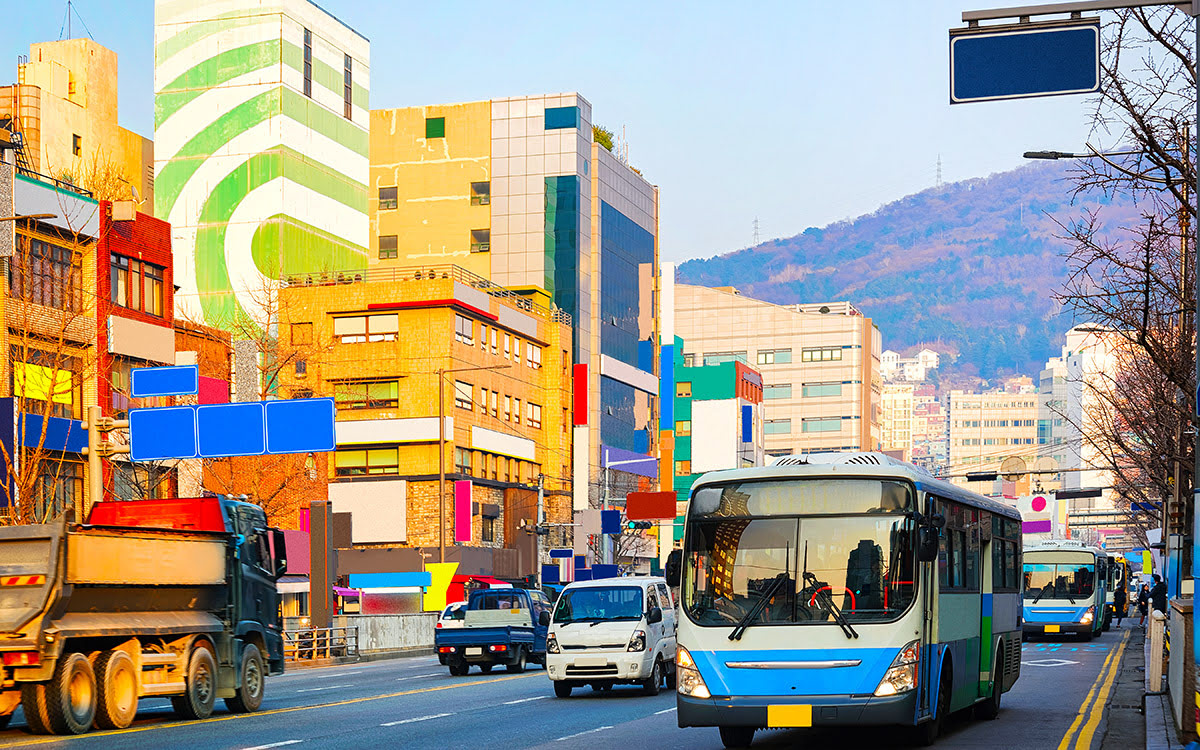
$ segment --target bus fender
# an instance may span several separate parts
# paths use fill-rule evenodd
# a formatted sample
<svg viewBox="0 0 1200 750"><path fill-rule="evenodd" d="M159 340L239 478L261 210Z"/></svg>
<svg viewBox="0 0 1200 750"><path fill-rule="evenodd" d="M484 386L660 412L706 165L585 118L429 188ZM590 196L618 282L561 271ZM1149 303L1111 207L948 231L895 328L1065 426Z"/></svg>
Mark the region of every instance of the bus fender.
<svg viewBox="0 0 1200 750"><path fill-rule="evenodd" d="M949 671L951 679L951 695L953 695L953 673L952 656L948 647L943 644L939 644L939 648L940 652L938 660L938 666L933 679L930 685L932 689L930 696L930 717L936 719L937 703L937 691L940 690L941 681L943 672Z"/></svg>

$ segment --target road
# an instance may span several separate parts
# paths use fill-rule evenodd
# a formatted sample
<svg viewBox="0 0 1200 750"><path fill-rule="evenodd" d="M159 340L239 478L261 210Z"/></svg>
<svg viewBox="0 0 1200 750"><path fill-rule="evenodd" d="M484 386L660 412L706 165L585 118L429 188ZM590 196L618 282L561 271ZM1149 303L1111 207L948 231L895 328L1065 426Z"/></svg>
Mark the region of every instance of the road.
<svg viewBox="0 0 1200 750"><path fill-rule="evenodd" d="M262 712L249 715L227 715L220 703L218 713L204 722L178 722L165 700L145 700L135 725L126 730L62 738L29 735L20 713L0 736L0 750L27 747L118 750L147 748L292 749L402 746L406 748L462 747L470 743L503 748L638 748L706 750L722 747L715 729L677 729L672 691L648 698L632 687L603 693L577 689L571 699L556 699L542 669L513 676L502 671L453 678L432 656L294 671L269 680ZM988 723L955 716L938 746L953 748L1098 748L1105 726L1103 710L1126 632L1115 630L1090 643L1041 641L1024 644L1021 680L1003 699L1000 718ZM787 731L758 732L754 747L899 747L895 730ZM1140 644L1141 636L1134 632L1133 644Z"/></svg>

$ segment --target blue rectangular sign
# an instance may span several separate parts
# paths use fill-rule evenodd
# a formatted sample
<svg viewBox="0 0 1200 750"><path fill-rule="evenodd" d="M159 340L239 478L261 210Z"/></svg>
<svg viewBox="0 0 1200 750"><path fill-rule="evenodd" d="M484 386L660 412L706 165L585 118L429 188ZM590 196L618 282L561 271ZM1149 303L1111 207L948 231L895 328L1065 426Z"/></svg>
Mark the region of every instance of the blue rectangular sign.
<svg viewBox="0 0 1200 750"><path fill-rule="evenodd" d="M745 443L753 442L753 430L754 426L753 413L753 406L748 404L743 404L741 411L742 432L741 441Z"/></svg>
<svg viewBox="0 0 1200 750"><path fill-rule="evenodd" d="M621 510L601 510L601 534L617 534L621 533Z"/></svg>
<svg viewBox="0 0 1200 750"><path fill-rule="evenodd" d="M194 365L146 368L132 368L131 373L131 395L136 398L198 394L199 388L198 366Z"/></svg>
<svg viewBox="0 0 1200 750"><path fill-rule="evenodd" d="M1051 22L950 30L950 104L1097 92L1100 85L1100 20L1093 18Z"/></svg>
<svg viewBox="0 0 1200 750"><path fill-rule="evenodd" d="M335 424L336 412L333 399L327 398L281 400L265 402L266 418L266 452L274 454L335 451Z"/></svg>
<svg viewBox="0 0 1200 750"><path fill-rule="evenodd" d="M265 426L263 401L197 406L197 442L200 457L219 457L257 455L265 453Z"/></svg>
<svg viewBox="0 0 1200 750"><path fill-rule="evenodd" d="M190 406L136 409L129 410L130 459L134 461L145 461L169 459L185 459L197 457L196 408Z"/></svg>
<svg viewBox="0 0 1200 750"><path fill-rule="evenodd" d="M427 571L417 571L413 572L371 573L361 574L349 574L349 580L350 588L359 589L404 588L429 588L432 584L432 574Z"/></svg>

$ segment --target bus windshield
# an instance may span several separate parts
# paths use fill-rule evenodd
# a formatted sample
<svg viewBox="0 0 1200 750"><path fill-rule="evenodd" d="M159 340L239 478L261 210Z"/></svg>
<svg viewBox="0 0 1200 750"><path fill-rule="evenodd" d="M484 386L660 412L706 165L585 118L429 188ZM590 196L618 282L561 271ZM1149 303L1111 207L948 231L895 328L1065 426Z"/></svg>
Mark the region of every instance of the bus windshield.
<svg viewBox="0 0 1200 750"><path fill-rule="evenodd" d="M801 479L711 486L698 490L689 508L683 589L683 608L691 620L701 626L732 626L740 622L768 594L752 624L804 624L837 622L837 609L851 623L890 622L910 607L915 594L914 522L904 509L912 507L912 492L904 483L864 479L845 480Z"/></svg>
<svg viewBox="0 0 1200 750"><path fill-rule="evenodd" d="M1040 564L1026 563L1024 567L1024 599L1038 601L1045 599L1085 599L1092 596L1094 589L1095 565L1082 563L1054 563Z"/></svg>

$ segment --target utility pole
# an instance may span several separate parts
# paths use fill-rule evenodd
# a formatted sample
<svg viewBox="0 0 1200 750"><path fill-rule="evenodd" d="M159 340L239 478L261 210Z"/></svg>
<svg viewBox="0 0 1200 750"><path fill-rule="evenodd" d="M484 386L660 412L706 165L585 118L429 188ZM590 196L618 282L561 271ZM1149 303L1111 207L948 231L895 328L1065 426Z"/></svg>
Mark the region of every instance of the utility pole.
<svg viewBox="0 0 1200 750"><path fill-rule="evenodd" d="M439 563L444 563L446 542L445 537L445 459L444 375L446 371L440 367L437 371L438 385L438 464L439 469L438 490L439 547Z"/></svg>
<svg viewBox="0 0 1200 750"><path fill-rule="evenodd" d="M85 520L92 504L103 500L103 470L100 458L130 453L130 446L118 446L101 439L101 433L106 433L129 426L129 420L115 420L109 417L103 417L100 406L89 406L86 427L88 433L88 444L84 451L88 461L88 494L86 502L81 500L76 503L76 520L81 522Z"/></svg>
<svg viewBox="0 0 1200 750"><path fill-rule="evenodd" d="M539 473L537 479L537 505L535 521L536 526L534 537L535 555L534 559L536 578L539 590L542 585L541 543L540 541L542 528L545 522L544 511L544 473Z"/></svg>

